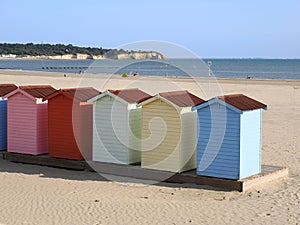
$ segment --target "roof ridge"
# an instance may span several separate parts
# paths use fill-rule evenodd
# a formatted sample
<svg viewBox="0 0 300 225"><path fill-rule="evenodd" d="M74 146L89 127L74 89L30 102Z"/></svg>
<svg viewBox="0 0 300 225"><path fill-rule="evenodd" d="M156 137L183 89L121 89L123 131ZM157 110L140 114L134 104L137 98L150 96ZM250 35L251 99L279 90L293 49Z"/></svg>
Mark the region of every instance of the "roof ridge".
<svg viewBox="0 0 300 225"><path fill-rule="evenodd" d="M246 95L242 94L230 94L226 95L218 96L218 98L223 97L234 97L243 96L248 97Z"/></svg>
<svg viewBox="0 0 300 225"><path fill-rule="evenodd" d="M170 94L181 93L185 93L183 92L187 93L191 93L187 90L175 90L177 91L173 91L161 92L158 94Z"/></svg>
<svg viewBox="0 0 300 225"><path fill-rule="evenodd" d="M97 90L95 88L91 87L80 87L76 88L64 88L58 89L62 91L75 90L80 90L89 89L93 89Z"/></svg>
<svg viewBox="0 0 300 225"><path fill-rule="evenodd" d="M141 90L138 88L127 88L125 89L106 89L109 91L116 91L114 92L119 91L119 92L124 91L137 90Z"/></svg>
<svg viewBox="0 0 300 225"><path fill-rule="evenodd" d="M10 86L8 87L13 86L17 86L14 84L8 83L10 84L0 84L0 86L5 86L3 87L8 86Z"/></svg>
<svg viewBox="0 0 300 225"><path fill-rule="evenodd" d="M28 85L24 86L19 86L19 89L23 89L22 90L26 89L41 88L48 88L53 86L50 85Z"/></svg>

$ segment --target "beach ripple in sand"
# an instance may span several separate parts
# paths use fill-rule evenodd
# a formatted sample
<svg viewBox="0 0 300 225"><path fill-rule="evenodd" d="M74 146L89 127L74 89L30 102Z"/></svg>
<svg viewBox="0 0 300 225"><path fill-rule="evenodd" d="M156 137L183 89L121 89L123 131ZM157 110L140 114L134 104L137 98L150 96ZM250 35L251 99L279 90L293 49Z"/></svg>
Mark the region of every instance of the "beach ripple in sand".
<svg viewBox="0 0 300 225"><path fill-rule="evenodd" d="M6 224L111 224L177 224L226 223L243 224L252 222L257 223L277 224L296 223L300 217L299 206L300 202L298 188L300 184L299 177L287 179L283 181L277 181L246 193L227 192L196 188L192 185L187 188L176 185L156 186L148 185L134 186L101 181L95 173L73 171L28 165L17 164L4 161L0 161L1 165L0 177L1 181L0 192L1 203L0 208L0 222ZM74 178L75 172L78 179ZM57 178L58 174L63 178ZM40 173L45 174L40 177ZM5 170L11 172L3 172Z"/></svg>

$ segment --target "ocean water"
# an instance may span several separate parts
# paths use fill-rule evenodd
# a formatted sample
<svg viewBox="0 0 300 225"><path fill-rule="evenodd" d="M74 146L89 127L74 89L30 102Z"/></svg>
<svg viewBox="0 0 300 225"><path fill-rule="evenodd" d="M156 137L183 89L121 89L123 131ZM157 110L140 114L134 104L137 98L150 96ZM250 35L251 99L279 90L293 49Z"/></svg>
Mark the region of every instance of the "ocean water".
<svg viewBox="0 0 300 225"><path fill-rule="evenodd" d="M184 76L205 77L209 76L209 69L207 65L209 61L213 62L210 68L215 77L224 78L245 78L250 77L254 79L277 79L300 80L300 59L205 59L201 60L197 59L168 59L166 60L81 60L0 60L0 69L28 70L37 71L71 73L81 73L122 74L122 73L133 74L137 72L141 75L170 76Z"/></svg>

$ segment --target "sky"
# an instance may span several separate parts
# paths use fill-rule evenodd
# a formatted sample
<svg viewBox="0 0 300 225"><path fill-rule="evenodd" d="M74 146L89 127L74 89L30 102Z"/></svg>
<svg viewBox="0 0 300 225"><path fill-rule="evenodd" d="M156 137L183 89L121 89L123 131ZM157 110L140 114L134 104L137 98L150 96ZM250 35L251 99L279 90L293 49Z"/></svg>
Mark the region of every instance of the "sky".
<svg viewBox="0 0 300 225"><path fill-rule="evenodd" d="M188 0L184 1L156 0L140 1L129 0L125 1L111 0L107 1L93 0L78 1L70 0L54 0L50 1L32 0L21 1L17 0L0 0L1 21L0 26L0 43L49 43L54 44L59 43L90 47L117 48L125 46L129 43L152 41L172 44L191 52L202 58L300 58L300 0L253 0L249 1L233 0ZM180 52L173 55L180 58Z"/></svg>

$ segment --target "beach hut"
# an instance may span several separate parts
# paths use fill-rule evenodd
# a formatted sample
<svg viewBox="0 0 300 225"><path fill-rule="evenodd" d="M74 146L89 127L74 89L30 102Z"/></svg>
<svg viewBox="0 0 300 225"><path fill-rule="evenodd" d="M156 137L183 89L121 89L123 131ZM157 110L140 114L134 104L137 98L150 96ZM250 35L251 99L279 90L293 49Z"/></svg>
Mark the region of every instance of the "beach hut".
<svg viewBox="0 0 300 225"><path fill-rule="evenodd" d="M47 133L48 118L47 101L43 102L42 99L56 91L54 88L48 85L43 86L37 85L32 86L21 86L17 89L4 96L8 98L8 152L20 153L36 155L43 154L48 152L47 144L48 132Z"/></svg>
<svg viewBox="0 0 300 225"><path fill-rule="evenodd" d="M241 94L235 94L233 95L227 95L214 98L193 108L198 114L198 134L197 157L197 174L199 175L232 179L241 179L261 172L261 161L262 117L262 109L267 109L266 105L253 99Z"/></svg>
<svg viewBox="0 0 300 225"><path fill-rule="evenodd" d="M196 150L197 128L197 114L191 110L193 106L197 105L205 101L187 91L174 91L172 92L168 92L160 93L153 97L139 104L142 108L142 141L143 139L142 146L141 167L144 168L176 172L182 172L196 168L196 159L195 154Z"/></svg>
<svg viewBox="0 0 300 225"><path fill-rule="evenodd" d="M141 108L136 105L152 96L136 88L131 89L115 90L108 90L98 96L89 100L89 101L94 103L93 112L94 117L93 134L93 160L96 161L123 164L131 164L140 162L141 136Z"/></svg>
<svg viewBox="0 0 300 225"><path fill-rule="evenodd" d="M48 152L49 156L53 157L78 160L89 159L91 158L92 148L92 116L93 104L86 102L87 100L100 94L100 92L90 87L86 88L77 88L61 89L44 98L43 101L48 101Z"/></svg>
<svg viewBox="0 0 300 225"><path fill-rule="evenodd" d="M0 151L2 150L6 150L7 148L7 99L2 97L13 91L17 89L17 86L13 84L0 84Z"/></svg>

